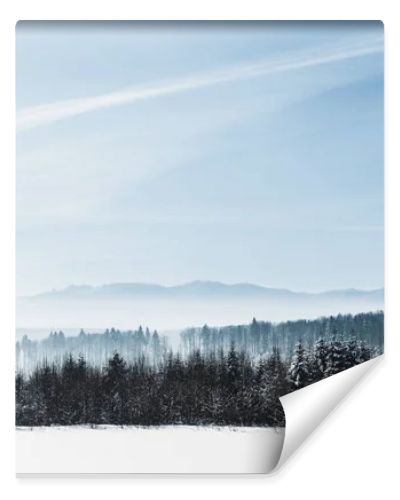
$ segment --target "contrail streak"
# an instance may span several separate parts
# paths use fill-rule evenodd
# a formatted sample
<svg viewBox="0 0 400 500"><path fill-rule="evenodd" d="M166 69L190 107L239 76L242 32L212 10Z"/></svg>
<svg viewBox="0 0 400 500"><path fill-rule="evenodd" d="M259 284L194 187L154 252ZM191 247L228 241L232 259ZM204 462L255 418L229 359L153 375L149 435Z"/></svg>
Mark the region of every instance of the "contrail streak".
<svg viewBox="0 0 400 500"><path fill-rule="evenodd" d="M252 64L233 67L218 71L205 73L173 80L127 88L101 95L70 99L48 104L37 105L25 108L17 112L17 131L29 129L89 112L120 105L133 103L137 101L165 96L212 86L260 76L277 74L283 72L288 72L377 53L383 50L382 40L373 40L368 44L336 47L321 53L303 53L297 56L273 61L269 60L260 61Z"/></svg>

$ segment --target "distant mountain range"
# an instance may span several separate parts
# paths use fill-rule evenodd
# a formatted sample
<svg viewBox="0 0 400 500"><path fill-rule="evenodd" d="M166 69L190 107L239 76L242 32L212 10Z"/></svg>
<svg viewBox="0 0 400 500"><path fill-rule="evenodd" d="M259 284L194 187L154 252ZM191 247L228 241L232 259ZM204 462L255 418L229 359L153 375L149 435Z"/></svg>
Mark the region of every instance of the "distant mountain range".
<svg viewBox="0 0 400 500"><path fill-rule="evenodd" d="M28 297L21 297L25 299L94 299L100 298L117 299L141 298L148 299L154 298L159 299L165 298L182 299L187 298L191 299L202 298L249 298L289 300L320 300L348 300L383 301L384 295L383 288L368 290L349 289L333 290L318 293L300 292L295 292L285 289L273 288L247 283L229 284L213 281L194 281L183 285L165 286L156 284L134 283L116 283L99 286L81 285L72 285L60 290L55 290Z"/></svg>
<svg viewBox="0 0 400 500"><path fill-rule="evenodd" d="M114 326L120 328L135 328L141 324L164 331L169 330L178 330L192 325L222 325L248 323L253 318L272 321L296 320L302 318L314 318L322 316L382 310L384 301L383 289L365 291L352 289L327 291L322 293L295 292L288 290L261 286L248 283L231 284L209 281L194 281L183 285L171 286L137 283L117 283L99 286L71 286L29 297L22 297L17 300L17 327L22 328L102 328Z"/></svg>

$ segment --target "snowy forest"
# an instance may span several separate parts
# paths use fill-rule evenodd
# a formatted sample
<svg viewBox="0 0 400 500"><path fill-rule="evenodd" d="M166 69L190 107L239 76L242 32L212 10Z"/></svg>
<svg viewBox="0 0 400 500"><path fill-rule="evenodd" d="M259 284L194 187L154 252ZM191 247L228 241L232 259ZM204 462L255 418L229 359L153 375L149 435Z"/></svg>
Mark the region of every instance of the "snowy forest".
<svg viewBox="0 0 400 500"><path fill-rule="evenodd" d="M77 337L65 337L62 332L54 333L42 341L32 341L25 337L17 345L16 404L16 425L21 426L77 425L87 424L94 426L101 424L128 425L219 425L280 427L284 425L284 416L279 397L368 360L383 352L383 312L377 312L274 324L253 320L250 324L217 328L204 327L187 329L181 335L181 346L176 353L168 346L167 338L140 328L136 331L122 332L113 329L101 334L80 333Z"/></svg>
<svg viewBox="0 0 400 500"><path fill-rule="evenodd" d="M105 330L104 333L87 333L83 330L76 336L67 336L61 331L51 332L48 337L38 341L29 339L27 335L16 343L16 369L25 373L31 373L37 366L46 362L61 365L66 355L76 357L83 356L89 365L102 367L116 351L128 362L135 362L144 358L150 365L157 365L165 356L168 350L168 341L166 336L159 335L157 331L150 332L148 328L139 327L137 331L120 331L113 328Z"/></svg>
<svg viewBox="0 0 400 500"><path fill-rule="evenodd" d="M321 338L328 340L332 337L338 337L347 340L354 337L365 342L372 348L382 353L384 334L384 318L383 311L363 313L353 315L340 315L308 320L289 321L277 323L253 320L249 325L226 326L219 328L211 328L205 325L201 328L190 328L181 333L182 346L186 354L198 349L207 354L223 349L226 353L233 341L237 347L249 353L252 357L271 353L273 348L278 348L283 356L287 358L293 354L296 344L300 339L307 349L311 349L317 340Z"/></svg>

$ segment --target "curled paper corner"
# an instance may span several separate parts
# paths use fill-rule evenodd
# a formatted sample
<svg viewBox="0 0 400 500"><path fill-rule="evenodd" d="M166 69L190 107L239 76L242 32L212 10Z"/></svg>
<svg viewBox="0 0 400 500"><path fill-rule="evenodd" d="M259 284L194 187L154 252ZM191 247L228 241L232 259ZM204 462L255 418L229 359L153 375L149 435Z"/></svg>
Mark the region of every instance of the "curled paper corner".
<svg viewBox="0 0 400 500"><path fill-rule="evenodd" d="M276 465L270 472L278 472L281 468L299 448L303 443L337 406L365 376L371 370L383 359L383 355L377 357L299 390L295 391L280 398L285 414L286 422L285 435L282 450Z"/></svg>

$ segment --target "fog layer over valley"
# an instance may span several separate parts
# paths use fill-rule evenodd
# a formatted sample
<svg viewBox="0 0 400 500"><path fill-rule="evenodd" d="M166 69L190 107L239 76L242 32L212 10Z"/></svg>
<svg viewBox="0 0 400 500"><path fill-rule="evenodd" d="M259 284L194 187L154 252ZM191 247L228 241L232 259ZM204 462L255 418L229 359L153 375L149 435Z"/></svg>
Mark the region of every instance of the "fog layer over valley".
<svg viewBox="0 0 400 500"><path fill-rule="evenodd" d="M100 287L82 286L71 286L59 291L54 291L29 297L17 298L17 338L28 332L31 337L41 338L48 335L49 331L62 329L65 333L76 334L83 328L93 332L112 327L125 330L134 329L141 325L168 335L174 343L180 331L188 327L207 325L214 326L247 323L254 317L258 319L272 322L300 319L306 319L339 314L352 314L383 309L383 289L364 291L352 289L331 291L320 293L301 293L249 284L228 285L217 282L207 282L197 281L183 285L170 287L155 285L133 283L105 285Z"/></svg>

